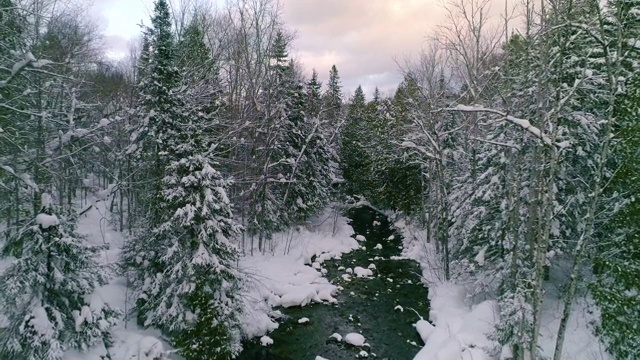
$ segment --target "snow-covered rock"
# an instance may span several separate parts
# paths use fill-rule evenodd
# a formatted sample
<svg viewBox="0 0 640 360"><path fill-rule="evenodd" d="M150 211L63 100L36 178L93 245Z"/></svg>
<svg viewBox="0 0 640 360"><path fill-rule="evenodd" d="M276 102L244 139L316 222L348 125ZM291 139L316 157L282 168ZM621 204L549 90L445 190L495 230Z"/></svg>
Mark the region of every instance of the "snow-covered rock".
<svg viewBox="0 0 640 360"><path fill-rule="evenodd" d="M381 244L378 243L374 248L374 249L378 250L382 250L382 248L383 248Z"/></svg>
<svg viewBox="0 0 640 360"><path fill-rule="evenodd" d="M361 242L366 241L366 240L365 236L361 235L357 235L355 238L356 240Z"/></svg>
<svg viewBox="0 0 640 360"><path fill-rule="evenodd" d="M299 324L304 324L309 322L310 321L309 318L305 317L301 318L298 321Z"/></svg>
<svg viewBox="0 0 640 360"><path fill-rule="evenodd" d="M286 308L296 306L305 306L313 302L321 302L321 301L314 287L301 286L296 288L289 292L288 292L281 296L280 301L280 305Z"/></svg>
<svg viewBox="0 0 640 360"><path fill-rule="evenodd" d="M354 273L356 276L360 278L373 276L373 272L369 269L366 269L358 266L354 268Z"/></svg>
<svg viewBox="0 0 640 360"><path fill-rule="evenodd" d="M273 344L274 343L273 339L266 335L265 335L260 338L260 342L262 346L268 346Z"/></svg>
<svg viewBox="0 0 640 360"><path fill-rule="evenodd" d="M332 339L330 338L337 340L339 342L343 341L342 340L342 336L340 334L336 333L333 334L328 338Z"/></svg>
<svg viewBox="0 0 640 360"><path fill-rule="evenodd" d="M344 337L344 341L348 344L358 347L364 346L365 342L365 338L362 334L356 333L349 333Z"/></svg>

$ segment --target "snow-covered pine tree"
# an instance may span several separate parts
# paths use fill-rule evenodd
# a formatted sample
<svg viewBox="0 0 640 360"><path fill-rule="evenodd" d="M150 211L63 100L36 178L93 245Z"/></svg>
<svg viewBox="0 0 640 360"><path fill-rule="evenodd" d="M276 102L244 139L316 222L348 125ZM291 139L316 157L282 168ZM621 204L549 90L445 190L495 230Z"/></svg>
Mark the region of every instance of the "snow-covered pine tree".
<svg viewBox="0 0 640 360"><path fill-rule="evenodd" d="M75 220L72 215L66 218L56 211L51 196L46 193L42 194L42 207L31 226L23 229L15 239L23 244L20 256L0 277L0 311L9 318L9 327L0 333L0 354L4 358L32 360L41 359L61 360L65 350L71 348L85 350L101 341L108 348L111 344L109 330L117 321L120 312L112 308L93 293L97 286L105 284L107 279L107 270L96 263L94 257L100 248L87 246L83 237L75 231Z"/></svg>
<svg viewBox="0 0 640 360"><path fill-rule="evenodd" d="M295 135L290 140L295 155L285 193L284 205L288 212L290 221L294 224L300 223L324 208L330 198L332 187L332 181L335 177L335 156L330 147L319 116L309 116L304 110L308 108L303 87L301 81L294 78L294 90L292 94L292 110L289 115L291 128L288 132ZM319 87L314 98L319 101Z"/></svg>
<svg viewBox="0 0 640 360"><path fill-rule="evenodd" d="M318 76L317 71L313 68L311 77L306 85L306 116L311 118L318 117L322 109L322 83L318 80Z"/></svg>
<svg viewBox="0 0 640 360"><path fill-rule="evenodd" d="M327 121L333 124L333 127L338 127L342 122L342 88L338 71L336 66L333 64L329 74L329 79L327 84L327 88L323 96L323 109Z"/></svg>
<svg viewBox="0 0 640 360"><path fill-rule="evenodd" d="M329 75L326 89L322 97L322 120L325 136L336 155L339 154L340 138L345 125L345 121L343 107L343 100L342 87L338 71L335 65L332 65Z"/></svg>
<svg viewBox="0 0 640 360"><path fill-rule="evenodd" d="M202 124L197 117L184 124L185 133L176 152L177 158L167 166L162 197L161 210L171 215L168 219L153 230L154 241L162 246L158 250L164 270L146 282L148 297L143 309L146 316L146 325L156 326L167 332L172 338L172 344L185 359L230 359L239 352L239 338L238 317L240 313L237 296L241 276L234 266L239 252L230 240L239 230L232 218L231 205L225 191L230 183L214 168L213 153L202 146L197 138Z"/></svg>
<svg viewBox="0 0 640 360"><path fill-rule="evenodd" d="M230 240L240 230L232 217L227 191L230 182L215 167L216 143L211 130L217 123L217 111L221 105L215 64L208 55L201 30L195 22L188 27L184 41L177 47L169 36L159 36L171 31L167 3L162 0L157 0L150 46L150 78L158 80L149 88L156 92L144 93L143 107L150 112L148 127L160 142L154 144L165 164L158 164L158 173L162 174L154 204L157 208L150 215L149 226L125 246L124 259L139 297L136 308L141 322L146 326L158 327L169 335L175 348L185 359L230 359L239 352L239 333L237 319L240 312L236 296L240 285L240 275L235 268L238 252ZM162 78L167 72L184 74L179 79L172 77ZM182 55L179 62L172 54L177 50ZM172 108L167 108L164 100L170 101ZM150 85L143 80L142 85Z"/></svg>
<svg viewBox="0 0 640 360"><path fill-rule="evenodd" d="M154 302L149 297L149 289L143 285L166 270L166 265L162 259L163 243L154 234L155 229L172 215L163 212L161 206L164 172L166 164L172 160L169 150L169 143L177 140L176 132L179 128L179 111L182 107L181 99L173 96L173 90L178 87L179 74L175 65L175 42L171 26L171 21L168 3L164 0L156 0L152 20L152 28L145 29L140 63L138 87L138 102L135 111L138 122L132 134L132 143L128 149L134 163L144 169L137 178L140 185L136 190L136 202L139 206L140 218L137 222L134 238L125 244L123 251L123 268L127 271L133 289L140 293L135 301L139 325L147 324L146 301Z"/></svg>
<svg viewBox="0 0 640 360"><path fill-rule="evenodd" d="M640 299L637 295L640 291L637 279L640 266L640 233L637 220L640 213L640 189L636 180L637 175L640 171L640 125L637 120L640 115L640 77L637 73L626 83L626 92L619 101L618 121L620 141L615 152L617 170L611 181L611 187L606 193L623 193L627 201L616 215L604 227L601 240L594 249L594 263L595 281L589 285L593 297L600 309L600 322L597 328L597 332L616 359L633 359L637 352L637 345L640 340L640 321L637 309L640 308Z"/></svg>
<svg viewBox="0 0 640 360"><path fill-rule="evenodd" d="M348 192L352 195L362 195L366 197L370 197L372 188L370 183L372 164L373 159L371 159L367 151L367 145L373 140L371 137L371 130L368 126L368 112L366 100L361 86L358 86L355 91L350 101L344 129L341 134L340 145L340 163L342 175L346 181Z"/></svg>
<svg viewBox="0 0 640 360"><path fill-rule="evenodd" d="M616 359L632 359L638 355L637 344L640 340L640 321L636 309L640 308L638 277L640 266L640 239L637 220L640 208L637 176L640 172L640 124L637 120L640 116L640 69L638 65L640 58L640 2L633 0L619 0L608 3L605 29L608 38L616 39L610 43L617 47L615 54L622 55L619 62L623 75L618 77L620 87L616 104L616 121L614 131L617 143L613 151L615 173L612 174L609 185L604 191L607 196L616 196L625 199L614 216L607 220L600 234L600 240L593 250L595 280L590 285L591 294L600 308L600 321L596 332Z"/></svg>
<svg viewBox="0 0 640 360"><path fill-rule="evenodd" d="M286 187L286 182L290 181L292 165L296 157L295 148L301 141L301 132L296 128L295 124L300 122L303 115L303 108L294 108L294 101L303 99L295 99L299 94L294 87L293 69L290 67L287 50L287 41L282 31L278 30L269 52L269 81L263 85L260 101L261 105L260 113L261 121L256 126L256 134L254 140L254 157L258 160L254 163L256 175L250 191L251 197L248 210L249 221L247 229L252 237L258 236L258 250L266 252L266 243L272 239L272 234L287 227L289 223L288 214L284 206L283 200Z"/></svg>
<svg viewBox="0 0 640 360"><path fill-rule="evenodd" d="M23 121L26 116L17 110L23 107L22 94L28 86L23 75L25 68L33 57L30 53L25 53L23 30L24 19L22 14L12 0L0 0L0 75L0 101L4 106L0 107L0 154L0 213L5 226L4 234L7 239L21 228L24 223L32 218L32 212L30 187L20 177L24 172L27 165L22 158L20 149L26 146L28 140L22 135L28 127L28 123Z"/></svg>

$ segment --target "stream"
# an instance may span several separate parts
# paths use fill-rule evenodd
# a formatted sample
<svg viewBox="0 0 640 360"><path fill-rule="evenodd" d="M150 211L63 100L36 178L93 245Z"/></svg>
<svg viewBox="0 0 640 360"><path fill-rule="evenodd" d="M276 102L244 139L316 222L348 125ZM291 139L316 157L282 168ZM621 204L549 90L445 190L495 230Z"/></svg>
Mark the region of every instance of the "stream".
<svg viewBox="0 0 640 360"><path fill-rule="evenodd" d="M336 296L338 303L334 305L318 304L302 307L280 308L285 317L280 321L280 327L268 335L275 341L271 347L262 347L258 339L245 341L243 351L237 359L244 360L273 359L278 360L314 360L318 355L330 360L355 359L362 349L367 352L369 358L403 360L412 359L423 345L413 325L419 318L416 312L425 317L429 314L427 289L421 282L419 264L412 260L390 258L401 255L402 248L402 238L385 216L369 207L360 206L349 210L350 223L356 234L364 235L366 239L362 244L366 249L355 250L339 259L326 260L324 265L328 272L326 276L332 283L344 287ZM372 278L359 278L352 276L351 281L345 281L342 277L344 270L339 271L338 267L351 268L360 266L365 268L372 263L377 267ZM358 348L329 338L334 333L345 335L352 332L361 333L370 347ZM297 320L303 317L311 319L309 323L299 324ZM376 249L376 244L381 244L383 249Z"/></svg>

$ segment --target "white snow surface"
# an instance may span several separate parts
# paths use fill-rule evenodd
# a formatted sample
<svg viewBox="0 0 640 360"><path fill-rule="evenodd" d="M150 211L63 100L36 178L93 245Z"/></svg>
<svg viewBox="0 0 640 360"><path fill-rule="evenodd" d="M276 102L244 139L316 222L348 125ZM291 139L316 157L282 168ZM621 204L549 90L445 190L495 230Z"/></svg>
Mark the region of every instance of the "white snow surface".
<svg viewBox="0 0 640 360"><path fill-rule="evenodd" d="M142 360L165 359L167 353L170 349L169 345L160 340L160 332L152 329L145 330L137 327L135 319L130 319L125 323L124 319L112 329L113 346L110 350L111 359L134 360ZM93 207L80 217L78 225L78 231L86 236L87 242L93 245L108 245L108 248L100 253L98 261L102 266L112 266L117 262L124 239L122 235L110 226L109 202L97 202ZM96 313L106 303L122 310L132 308L131 299L127 305L126 292L126 281L120 277L114 277L110 283L97 289L95 293L90 296L88 309L84 309L78 314L88 318L91 313ZM107 352L103 345L99 345L84 352L70 350L66 352L64 360L100 360Z"/></svg>
<svg viewBox="0 0 640 360"><path fill-rule="evenodd" d="M312 264L311 258L315 256L316 267L326 260L338 257L359 247L357 241L351 237L355 233L347 223L347 219L342 217L337 220L336 233L332 234L333 224L330 211L326 212L309 222L307 226L274 235L274 251L262 254L255 250L253 256L248 255L240 259L240 269L249 276L249 283L245 288L242 325L245 335L251 338L260 337L277 328L278 313L274 313L274 308L279 307L305 306L311 303L329 302L336 303L335 294L339 289L325 278L321 269L307 266ZM287 254L284 250L286 241L293 236L293 241Z"/></svg>
<svg viewBox="0 0 640 360"><path fill-rule="evenodd" d="M416 330L425 344L413 360L491 360L490 352L497 350L505 360L511 351L507 348L500 349L489 339L499 320L499 309L496 301L490 300L471 305L465 303L466 295L465 286L445 281L433 242L429 243L423 237L426 232L413 224L401 219L394 224L403 235L403 256L420 262L423 272L423 281L429 288L430 311L428 319L420 319L415 323ZM597 319L597 314L587 299L582 299L573 304L574 311L570 319L564 345L563 360L613 360L597 337L593 333L588 324ZM540 344L542 351L541 356L552 358L558 327L562 312L562 303L550 290L543 302L542 322ZM484 247L474 259L480 266L484 263Z"/></svg>

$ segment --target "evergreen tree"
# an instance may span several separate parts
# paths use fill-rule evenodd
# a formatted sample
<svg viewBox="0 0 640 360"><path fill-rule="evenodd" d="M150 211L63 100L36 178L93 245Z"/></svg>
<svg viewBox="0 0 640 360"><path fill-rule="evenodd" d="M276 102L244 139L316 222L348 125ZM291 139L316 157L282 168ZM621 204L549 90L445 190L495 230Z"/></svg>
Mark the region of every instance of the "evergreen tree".
<svg viewBox="0 0 640 360"><path fill-rule="evenodd" d="M187 27L183 41L177 45L173 40L166 0L157 0L153 20L154 27L149 31L148 60L145 66L145 78L141 79L141 112L148 115L139 132L144 140L156 140L142 150L142 157L154 159L155 172L150 179L158 190L145 227L124 249L124 262L139 296L136 307L141 325L160 328L171 337L172 344L185 359L230 359L239 352L238 318L240 311L237 297L241 277L235 268L238 252L230 239L240 231L238 225L234 222L227 193L230 182L216 168L217 144L211 130L218 122L218 110L222 107L216 68L203 41L202 30L196 22ZM157 158L153 158L153 150L158 152Z"/></svg>
<svg viewBox="0 0 640 360"><path fill-rule="evenodd" d="M331 123L334 127L340 125L342 121L342 93L339 74L335 65L334 64L330 70L326 93L325 91L324 95L323 108L327 121Z"/></svg>
<svg viewBox="0 0 640 360"><path fill-rule="evenodd" d="M313 118L319 116L322 108L322 92L321 94L322 83L318 81L318 75L315 69L313 69L311 79L307 82L306 91L306 105L307 103L306 111L306 115Z"/></svg>
<svg viewBox="0 0 640 360"><path fill-rule="evenodd" d="M35 225L23 229L19 239L23 245L20 257L0 276L0 308L9 320L9 327L0 333L0 355L7 358L32 360L41 359L62 359L64 351L71 348L85 350L102 340L107 348L111 346L109 330L116 323L119 312L92 295L97 286L106 284L107 278L103 268L95 262L94 257L101 248L85 246L83 237L75 232L75 219L62 217L53 206L51 197L45 193L42 197L42 209L35 219Z"/></svg>
<svg viewBox="0 0 640 360"><path fill-rule="evenodd" d="M357 86L349 105L346 124L342 134L340 150L340 160L342 174L347 183L348 188L350 193L354 195L362 195L366 196L370 195L372 190L370 182L371 172L373 163L367 150L367 145L373 140L368 118L369 114L364 94L361 86Z"/></svg>
<svg viewBox="0 0 640 360"><path fill-rule="evenodd" d="M618 139L614 152L616 170L611 179L606 194L611 197L622 195L626 200L619 206L620 210L606 222L601 233L601 239L594 250L594 271L597 279L589 285L594 299L600 308L600 323L597 328L598 333L616 359L633 359L637 354L637 344L640 339L638 311L640 300L637 295L640 291L637 279L640 274L640 239L637 218L640 211L638 200L640 193L636 177L640 172L640 124L638 120L640 113L640 76L635 65L640 59L640 49L631 45L640 37L640 1L611 1L607 21L607 33L614 39L618 39L623 52L621 62L624 74L619 80L624 79L615 105L617 118L614 136Z"/></svg>
<svg viewBox="0 0 640 360"><path fill-rule="evenodd" d="M637 344L640 339L640 330L637 310L640 306L638 278L640 265L640 239L637 218L640 213L638 201L640 194L636 177L640 170L639 163L640 125L637 120L640 112L640 76L636 75L627 86L627 91L620 103L621 108L619 113L620 127L619 132L621 141L616 152L618 165L618 170L612 180L612 192L621 192L628 199L620 211L605 227L604 238L596 247L595 260L596 280L590 287L592 294L601 311L601 319L597 332L608 346L608 350L618 359L633 359L637 352Z"/></svg>

